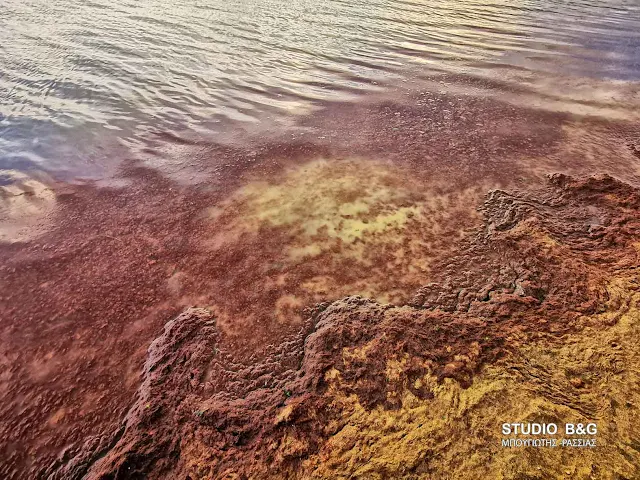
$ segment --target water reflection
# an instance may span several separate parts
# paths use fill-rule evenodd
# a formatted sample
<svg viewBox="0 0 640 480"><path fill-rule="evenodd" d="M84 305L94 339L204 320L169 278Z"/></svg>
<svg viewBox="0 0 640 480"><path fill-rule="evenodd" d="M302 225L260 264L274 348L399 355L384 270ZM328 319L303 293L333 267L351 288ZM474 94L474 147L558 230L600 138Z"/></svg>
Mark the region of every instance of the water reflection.
<svg viewBox="0 0 640 480"><path fill-rule="evenodd" d="M589 74L621 79L638 79L640 71L637 55L640 8L635 2L622 0L614 2L483 1L377 0L363 3L334 0L315 2L307 0L259 0L236 2L190 0L178 3L165 0L143 2L95 0L83 1L6 0L0 8L0 168L20 168L24 164L73 173L92 173L103 167L119 145L125 151L143 146L152 133L189 130L193 136L208 136L238 124L258 122L265 118L286 120L293 113L304 112L320 100L347 97L380 89L383 85L402 84L438 72L485 75L497 66L510 72Z"/></svg>

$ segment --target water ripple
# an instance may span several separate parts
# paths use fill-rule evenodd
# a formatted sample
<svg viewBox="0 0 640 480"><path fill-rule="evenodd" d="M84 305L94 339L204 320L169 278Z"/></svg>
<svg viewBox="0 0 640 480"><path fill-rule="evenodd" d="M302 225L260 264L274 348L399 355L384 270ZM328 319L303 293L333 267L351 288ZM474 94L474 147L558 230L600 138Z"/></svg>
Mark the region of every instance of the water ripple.
<svg viewBox="0 0 640 480"><path fill-rule="evenodd" d="M640 4L633 0L594 1L536 0L375 0L361 3L345 0L250 0L241 2L190 0L150 0L143 3L125 0L3 0L0 13L0 169L19 163L36 163L39 168L84 172L103 161L94 152L102 150L89 142L122 141L135 144L151 131L176 131L187 127L214 134L218 125L258 121L266 112L272 117L287 117L319 100L341 98L379 88L381 84L413 75L418 67L425 76L432 72L486 74L496 70L511 72L505 78L519 79L518 73L563 73L624 80L640 80Z"/></svg>

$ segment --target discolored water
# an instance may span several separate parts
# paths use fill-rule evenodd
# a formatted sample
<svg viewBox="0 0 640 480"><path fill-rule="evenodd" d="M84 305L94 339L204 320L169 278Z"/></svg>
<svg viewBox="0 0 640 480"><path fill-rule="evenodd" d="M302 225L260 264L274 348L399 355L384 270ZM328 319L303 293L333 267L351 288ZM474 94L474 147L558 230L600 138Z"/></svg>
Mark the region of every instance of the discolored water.
<svg viewBox="0 0 640 480"><path fill-rule="evenodd" d="M340 0L258 0L246 1L190 0L179 1L159 0L4 0L0 5L0 170L36 169L76 175L99 174L105 167L144 148L158 133L189 132L190 138L208 138L239 125L286 122L295 113L304 113L320 101L344 98L392 86L416 83L437 73L496 77L515 87L527 76L573 75L626 81L640 79L640 4L635 0L594 1L522 0L374 0L363 2Z"/></svg>
<svg viewBox="0 0 640 480"><path fill-rule="evenodd" d="M501 338L510 349L529 338L527 332L567 333L580 321L592 328L600 323L582 311L600 311L587 295L608 300L617 316L618 295L609 293L622 268L632 268L635 191L640 186L640 3L636 0L0 0L0 479L76 478L63 472L111 462L111 445L130 442L120 423L135 399L152 398L151 422L175 418L187 428L210 418L180 403L184 388L243 402L248 392L272 392L283 403L279 371L298 376L300 346L310 321L308 307L354 295L404 307L381 332L381 352L396 350L395 337L455 372L468 360L493 357ZM136 396L148 346L168 321L189 305L204 306L215 315L215 368L189 362L171 372L189 371L190 380L163 381L161 401L152 397ZM165 436L223 439L248 448L267 434L228 435L232 429L195 435L170 423L146 423L142 446L150 452L180 444L181 464L206 465L188 451L219 458L217 450ZM599 398L608 406L627 396L627 388L608 399L589 384L599 366L586 363L583 390L576 398ZM554 376L554 393L582 371L574 347ZM129 454L121 467L136 469L136 461L164 467L176 460L174 451L155 465L151 454ZM387 383L393 369L375 346L373 375ZM602 342L593 358L616 359L620 342ZM609 173L630 186L602 177L584 181L545 175ZM223 407L230 426L243 421L243 407ZM168 358L184 358L180 335ZM571 412L590 410L591 400L571 404ZM620 426L635 431L625 409ZM557 399L521 403L551 406ZM412 366L405 385L416 385ZM353 332L376 324L353 323ZM618 381L632 389L635 377Z"/></svg>

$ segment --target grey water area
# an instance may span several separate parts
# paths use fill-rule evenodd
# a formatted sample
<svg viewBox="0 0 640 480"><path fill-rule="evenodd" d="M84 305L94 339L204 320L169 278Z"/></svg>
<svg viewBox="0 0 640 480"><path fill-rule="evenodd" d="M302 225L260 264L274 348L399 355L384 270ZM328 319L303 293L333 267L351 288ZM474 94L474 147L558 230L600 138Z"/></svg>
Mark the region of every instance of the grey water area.
<svg viewBox="0 0 640 480"><path fill-rule="evenodd" d="M283 129L324 102L357 100L395 85L420 86L421 81L439 75L475 78L498 78L507 92L532 78L561 95L576 85L575 78L621 85L640 81L640 3L635 0L371 0L367 1L327 0L144 0L3 0L0 4L0 185L8 185L18 176L29 176L31 172L44 172L62 178L101 178L125 159L140 156L150 147L174 142L176 138L214 139L230 132L267 125ZM164 161L180 163L181 159L169 153Z"/></svg>

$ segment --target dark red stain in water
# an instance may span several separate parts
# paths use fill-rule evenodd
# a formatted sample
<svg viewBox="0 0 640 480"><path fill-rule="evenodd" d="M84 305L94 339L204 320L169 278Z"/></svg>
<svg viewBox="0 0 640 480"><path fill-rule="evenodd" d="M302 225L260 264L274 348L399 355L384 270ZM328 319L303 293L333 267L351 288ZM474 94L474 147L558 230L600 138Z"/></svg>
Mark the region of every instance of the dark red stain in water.
<svg viewBox="0 0 640 480"><path fill-rule="evenodd" d="M531 158L549 153L561 138L562 116L523 110L486 100L455 98L430 94L399 102L365 103L358 105L337 104L302 121L302 126L313 127L314 134L302 134L294 141L276 140L244 146L209 145L192 160L203 177L197 186L184 186L132 164L123 169L123 176L134 180L133 186L124 188L67 187L58 194L60 213L52 231L27 244L0 245L0 309L2 344L0 371L0 477L19 478L34 476L68 445L79 445L90 436L112 431L130 406L148 345L166 322L189 304L205 305L223 302L233 314L233 335L227 339L239 358L251 356L253 346L278 342L301 325L245 321L248 311L264 319L283 290L260 291L260 276L271 275L265 266L275 261L287 239L280 228L263 229L258 241L237 243L223 252L207 252L201 247L213 226L202 217L203 210L227 197L250 174L276 180L284 168L319 157L361 156L393 161L412 169L416 176L448 181L457 187L476 184L480 178L507 185L526 173L530 165L513 160L521 156ZM167 287L167 280L176 272L186 273L176 292ZM350 266L346 262L342 281L349 282ZM303 264L298 273L302 279L311 274Z"/></svg>

